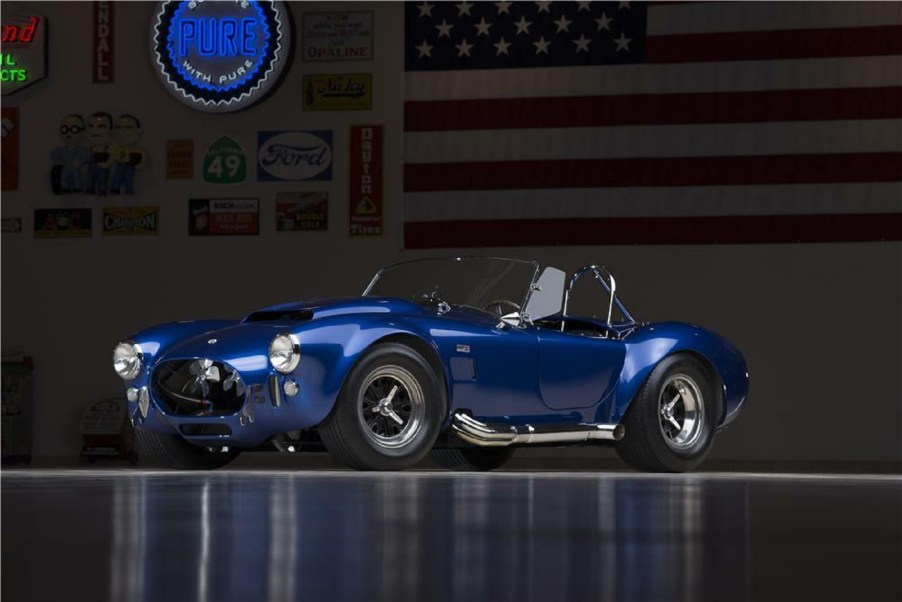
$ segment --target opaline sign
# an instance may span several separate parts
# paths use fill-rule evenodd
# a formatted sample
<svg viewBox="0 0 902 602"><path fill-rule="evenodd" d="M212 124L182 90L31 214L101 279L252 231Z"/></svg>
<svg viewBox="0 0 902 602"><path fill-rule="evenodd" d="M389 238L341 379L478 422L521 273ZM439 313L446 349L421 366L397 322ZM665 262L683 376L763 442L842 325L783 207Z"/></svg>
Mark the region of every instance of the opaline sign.
<svg viewBox="0 0 902 602"><path fill-rule="evenodd" d="M152 49L158 73L169 91L184 103L196 109L213 112L227 112L243 109L258 101L274 87L289 56L291 33L291 19L282 2L246 0L192 0L160 2L156 11L151 34Z"/></svg>

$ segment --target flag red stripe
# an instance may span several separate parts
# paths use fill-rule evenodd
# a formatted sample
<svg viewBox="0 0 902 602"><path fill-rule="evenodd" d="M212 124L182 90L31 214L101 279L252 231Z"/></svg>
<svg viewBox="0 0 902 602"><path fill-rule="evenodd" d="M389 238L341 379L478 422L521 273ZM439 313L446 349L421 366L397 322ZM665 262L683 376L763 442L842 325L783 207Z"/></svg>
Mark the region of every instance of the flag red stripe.
<svg viewBox="0 0 902 602"><path fill-rule="evenodd" d="M694 186L902 181L902 152L844 154L702 157L601 159L407 164L404 170L404 192L418 192L445 190L479 190L672 186Z"/></svg>
<svg viewBox="0 0 902 602"><path fill-rule="evenodd" d="M585 245L757 243L816 242L836 242L902 240L902 213L862 214L672 217L604 218L405 222L405 248L412 249L451 247L483 247Z"/></svg>
<svg viewBox="0 0 902 602"><path fill-rule="evenodd" d="M645 42L645 63L666 63L815 58L889 55L902 54L902 25L770 31L758 31L648 36Z"/></svg>
<svg viewBox="0 0 902 602"><path fill-rule="evenodd" d="M418 101L405 103L404 127L406 132L466 130L693 124L860 119L902 118L902 87L864 88L792 90L575 97L483 99L448 101Z"/></svg>

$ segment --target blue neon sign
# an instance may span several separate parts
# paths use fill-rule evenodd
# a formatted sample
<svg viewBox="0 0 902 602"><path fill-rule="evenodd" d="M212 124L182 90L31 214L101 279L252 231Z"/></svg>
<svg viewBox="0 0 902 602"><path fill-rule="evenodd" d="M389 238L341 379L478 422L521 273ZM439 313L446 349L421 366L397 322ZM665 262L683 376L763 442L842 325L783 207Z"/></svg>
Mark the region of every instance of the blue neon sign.
<svg viewBox="0 0 902 602"><path fill-rule="evenodd" d="M217 19L213 18L185 18L179 22L178 45L177 56L188 56L190 52L195 51L204 57L218 56L225 57L246 56L256 56L257 52L255 45L257 37L255 29L258 24L257 20L249 18L240 19L228 18Z"/></svg>
<svg viewBox="0 0 902 602"><path fill-rule="evenodd" d="M151 36L158 72L166 85L180 100L202 110L220 112L238 110L255 102L272 88L287 60L290 48L291 20L282 2L245 0L224 1L206 0L160 2Z"/></svg>

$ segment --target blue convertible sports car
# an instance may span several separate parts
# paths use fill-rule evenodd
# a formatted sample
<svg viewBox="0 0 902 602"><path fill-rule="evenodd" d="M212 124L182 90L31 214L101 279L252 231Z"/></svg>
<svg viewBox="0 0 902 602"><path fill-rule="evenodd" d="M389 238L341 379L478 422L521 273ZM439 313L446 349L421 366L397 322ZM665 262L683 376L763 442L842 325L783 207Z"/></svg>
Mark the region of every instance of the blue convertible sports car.
<svg viewBox="0 0 902 602"><path fill-rule="evenodd" d="M562 270L523 260L475 257L418 260L379 270L361 297L298 302L257 310L240 320L187 321L160 325L137 333L114 348L114 368L126 383L129 413L137 431L139 450L177 468L215 468L226 464L242 450L269 446L289 452L323 445L341 463L357 469L396 470L412 466L429 452L440 465L464 471L500 468L520 446L581 444L612 445L629 465L647 471L686 471L698 466L708 452L716 432L736 418L748 395L748 372L742 354L722 337L697 326L678 322L636 323L617 296L615 279L603 268L589 265L568 277Z"/></svg>

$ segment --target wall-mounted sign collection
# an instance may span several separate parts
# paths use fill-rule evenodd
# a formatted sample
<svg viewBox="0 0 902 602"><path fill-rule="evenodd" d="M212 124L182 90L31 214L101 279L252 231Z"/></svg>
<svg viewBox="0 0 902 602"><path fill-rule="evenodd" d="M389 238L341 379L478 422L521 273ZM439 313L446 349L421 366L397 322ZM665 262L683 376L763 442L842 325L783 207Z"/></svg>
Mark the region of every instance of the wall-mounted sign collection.
<svg viewBox="0 0 902 602"><path fill-rule="evenodd" d="M29 6L7 2L3 4L2 25L2 52L0 52L0 90L4 96L12 94L45 78L47 74L46 50L47 44L47 21L44 16L36 12Z"/></svg>
<svg viewBox="0 0 902 602"><path fill-rule="evenodd" d="M293 20L285 3L271 0L239 0L228 2L167 0L156 4L150 23L153 66L166 89L183 104L195 110L225 113L249 107L274 89L291 56ZM60 118L58 143L51 151L50 188L55 195L139 195L139 174L148 164L141 121L134 115L100 111L90 114L71 113ZM238 138L226 135L197 142L207 143L201 164L201 179L205 184L236 185L255 177L257 182L332 182L336 135L332 129L257 131L256 157L248 157ZM351 126L349 149L349 235L380 235L383 231L383 126L379 125ZM311 61L373 60L373 11L303 13L303 59ZM27 7L4 2L2 54L4 95L46 76L47 20ZM303 74L301 108L305 111L371 110L373 106L373 73ZM189 235L259 235L259 198L194 198L189 200ZM330 190L275 192L275 229L279 232L327 231ZM99 84L115 82L115 3L101 0L93 3L92 82ZM110 206L98 211L103 235L153 235L158 233L160 206ZM38 238L84 237L92 235L91 208L35 209L34 236ZM3 190L16 190L19 158L19 109L3 107ZM195 139L183 138L165 140L165 179L194 180ZM6 220L22 218L4 218L4 231L13 231L14 223Z"/></svg>
<svg viewBox="0 0 902 602"><path fill-rule="evenodd" d="M290 56L292 21L283 2L248 0L225 2L187 0L160 2L155 11L151 34L151 45L157 73L166 87L180 102L199 110L213 112L228 112L243 109L258 101L274 88Z"/></svg>

